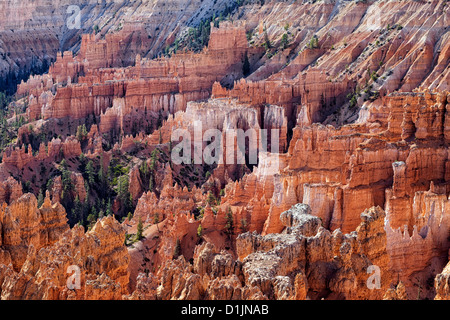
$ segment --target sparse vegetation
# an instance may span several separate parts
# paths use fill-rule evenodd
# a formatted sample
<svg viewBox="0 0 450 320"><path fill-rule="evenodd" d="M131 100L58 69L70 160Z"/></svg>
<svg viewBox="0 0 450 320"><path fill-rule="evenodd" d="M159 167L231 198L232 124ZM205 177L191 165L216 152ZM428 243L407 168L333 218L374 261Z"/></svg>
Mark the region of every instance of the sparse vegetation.
<svg viewBox="0 0 450 320"><path fill-rule="evenodd" d="M318 48L318 38L315 34L310 40L308 44L308 46L310 49L314 49Z"/></svg>
<svg viewBox="0 0 450 320"><path fill-rule="evenodd" d="M211 22L217 28L222 21L231 19L231 14L246 2L242 0L235 0L225 7L225 9L219 12L214 13L209 17L202 19L198 25L193 25L189 28L187 33L177 38L173 44L164 50L165 55L170 55L177 52L181 49L185 49L197 52L201 50L208 45L211 31ZM251 39L252 33L247 34L247 39Z"/></svg>
<svg viewBox="0 0 450 320"><path fill-rule="evenodd" d="M217 200L213 193L211 191L208 193L207 200L206 200L208 204L212 206L216 204L217 202Z"/></svg>
<svg viewBox="0 0 450 320"><path fill-rule="evenodd" d="M140 218L139 221L137 225L136 238L137 241L141 240L143 237L143 224Z"/></svg>
<svg viewBox="0 0 450 320"><path fill-rule="evenodd" d="M202 238L203 234L203 228L201 224L200 223L197 229L197 234L198 238Z"/></svg>
<svg viewBox="0 0 450 320"><path fill-rule="evenodd" d="M76 138L81 142L87 139L88 132L87 131L85 124L83 124L77 127Z"/></svg>
<svg viewBox="0 0 450 320"><path fill-rule="evenodd" d="M230 235L232 234L234 230L234 226L233 215L232 211L230 207L228 207L226 213L226 223L225 227L226 233Z"/></svg>
<svg viewBox="0 0 450 320"><path fill-rule="evenodd" d="M282 49L286 49L289 43L288 36L288 34L286 33L284 33L281 40L281 47Z"/></svg>
<svg viewBox="0 0 450 320"><path fill-rule="evenodd" d="M264 32L264 47L267 52L271 47L272 49L272 46L266 30Z"/></svg>
<svg viewBox="0 0 450 320"><path fill-rule="evenodd" d="M379 76L378 75L376 72L377 71L373 71L370 75L370 78L373 79L371 80L375 82L377 81Z"/></svg>

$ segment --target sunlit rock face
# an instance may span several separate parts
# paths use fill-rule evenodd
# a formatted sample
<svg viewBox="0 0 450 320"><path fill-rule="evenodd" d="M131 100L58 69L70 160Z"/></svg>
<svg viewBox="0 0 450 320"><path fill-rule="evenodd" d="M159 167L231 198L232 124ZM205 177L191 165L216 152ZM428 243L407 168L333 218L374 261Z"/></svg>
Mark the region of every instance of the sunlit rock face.
<svg viewBox="0 0 450 320"><path fill-rule="evenodd" d="M277 1L247 1L230 8L227 0L164 1L77 1L3 2L0 6L0 90L18 89L1 123L0 202L0 299L273 299L294 300L317 299L448 299L449 248L449 109L450 51L449 14L447 1L320 1L313 3ZM180 131L191 138L187 146L192 158L200 154L200 163L175 163L175 133ZM205 151L215 145L206 135L218 132L214 139L222 161L205 164ZM80 7L81 29L68 29L69 4ZM226 144L228 133L240 130L250 135L241 149L234 137ZM75 290L68 284L71 274L78 276L79 286ZM199 37L208 28L205 46L198 47Z"/></svg>

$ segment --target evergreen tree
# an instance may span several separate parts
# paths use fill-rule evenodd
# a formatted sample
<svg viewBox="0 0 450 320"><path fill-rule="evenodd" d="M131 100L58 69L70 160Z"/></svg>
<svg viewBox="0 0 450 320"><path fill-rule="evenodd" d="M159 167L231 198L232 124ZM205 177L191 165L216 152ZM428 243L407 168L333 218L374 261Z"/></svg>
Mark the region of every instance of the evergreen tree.
<svg viewBox="0 0 450 320"><path fill-rule="evenodd" d="M124 206L124 212L127 212L134 211L133 202L133 197L128 191L129 196L126 199Z"/></svg>
<svg viewBox="0 0 450 320"><path fill-rule="evenodd" d="M72 211L71 212L72 214L71 219L74 223L78 222L82 222L84 220L83 211L83 207L78 196L78 194L75 198Z"/></svg>
<svg viewBox="0 0 450 320"><path fill-rule="evenodd" d="M105 185L104 167L103 164L103 154L100 159L100 167L98 173L98 179L100 183L102 191L103 189L104 191Z"/></svg>
<svg viewBox="0 0 450 320"><path fill-rule="evenodd" d="M286 49L287 46L289 42L288 39L288 34L286 33L284 33L281 40L281 45L282 49Z"/></svg>
<svg viewBox="0 0 450 320"><path fill-rule="evenodd" d="M112 209L111 198L108 198L108 200L106 210L106 216L108 216L112 214Z"/></svg>
<svg viewBox="0 0 450 320"><path fill-rule="evenodd" d="M309 46L309 48L313 49L318 48L318 39L316 35L314 35L311 39L308 46Z"/></svg>
<svg viewBox="0 0 450 320"><path fill-rule="evenodd" d="M52 188L53 184L53 179L51 178L47 181L46 186L46 190L50 190Z"/></svg>
<svg viewBox="0 0 450 320"><path fill-rule="evenodd" d="M214 195L213 195L211 191L208 194L207 199L207 203L212 206L216 204L216 199Z"/></svg>
<svg viewBox="0 0 450 320"><path fill-rule="evenodd" d="M88 225L88 229L91 229L95 223L96 222L96 218L94 213L92 213L87 216L87 220L89 224Z"/></svg>
<svg viewBox="0 0 450 320"><path fill-rule="evenodd" d="M124 204L129 196L129 180L127 175L122 175L124 176L120 176L118 180L118 196L123 205Z"/></svg>
<svg viewBox="0 0 450 320"><path fill-rule="evenodd" d="M61 168L61 177L62 181L63 189L64 192L68 192L73 191L74 187L74 185L71 178L71 173L68 169L67 163L65 159L63 159L60 164Z"/></svg>
<svg viewBox="0 0 450 320"><path fill-rule="evenodd" d="M143 161L140 166L139 169L141 176L144 180L147 180L149 172L149 168L146 161Z"/></svg>
<svg viewBox="0 0 450 320"><path fill-rule="evenodd" d="M149 191L152 192L153 192L153 175L151 172L149 180Z"/></svg>
<svg viewBox="0 0 450 320"><path fill-rule="evenodd" d="M69 170L65 159L63 159L60 164L61 179L62 185L61 202L68 212L72 207L73 197L73 192L75 188L74 184L71 178L71 173ZM76 222L76 220L72 220L72 222Z"/></svg>
<svg viewBox="0 0 450 320"><path fill-rule="evenodd" d="M89 185L92 186L94 185L95 181L95 177L93 165L92 161L90 160L87 164L85 170L88 180Z"/></svg>
<svg viewBox="0 0 450 320"><path fill-rule="evenodd" d="M159 158L160 151L158 151L160 150L156 148L152 151L151 155L150 170L152 171L156 168L156 164Z"/></svg>
<svg viewBox="0 0 450 320"><path fill-rule="evenodd" d="M0 92L0 109L5 109L8 105L8 99L5 93L4 92Z"/></svg>
<svg viewBox="0 0 450 320"><path fill-rule="evenodd" d="M86 139L88 134L85 124L83 124L77 127L76 137L80 142L85 140Z"/></svg>
<svg viewBox="0 0 450 320"><path fill-rule="evenodd" d="M143 224L140 218L139 221L137 225L137 229L136 238L137 241L141 240L143 237Z"/></svg>
<svg viewBox="0 0 450 320"><path fill-rule="evenodd" d="M200 224L197 229L197 236L200 238L202 238L203 234L203 229L201 224Z"/></svg>
<svg viewBox="0 0 450 320"><path fill-rule="evenodd" d="M88 182L85 181L84 185L85 187L85 191L86 195L85 200L85 205L88 206L89 202L89 198L90 188Z"/></svg>
<svg viewBox="0 0 450 320"><path fill-rule="evenodd" d="M91 210L91 213L95 219L96 220L97 220L99 216L96 208L95 207L94 205Z"/></svg>
<svg viewBox="0 0 450 320"><path fill-rule="evenodd" d="M265 32L264 30L264 37L265 43L264 41L264 46L266 50L266 51L270 49L271 47L271 43L266 30Z"/></svg>

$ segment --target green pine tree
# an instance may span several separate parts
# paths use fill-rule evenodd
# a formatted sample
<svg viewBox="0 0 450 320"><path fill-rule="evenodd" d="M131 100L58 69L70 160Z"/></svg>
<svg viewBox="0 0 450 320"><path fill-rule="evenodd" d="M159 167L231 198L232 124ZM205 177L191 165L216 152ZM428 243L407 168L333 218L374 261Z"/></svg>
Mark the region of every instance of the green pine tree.
<svg viewBox="0 0 450 320"><path fill-rule="evenodd" d="M112 209L111 198L108 198L108 200L106 210L106 216L108 216L112 214Z"/></svg>
<svg viewBox="0 0 450 320"><path fill-rule="evenodd" d="M88 134L87 129L84 123L81 125L77 127L76 137L80 142L85 140L86 139Z"/></svg>
<svg viewBox="0 0 450 320"><path fill-rule="evenodd" d="M287 49L286 48L289 42L288 39L288 34L286 33L284 33L281 40L281 46L283 49Z"/></svg>
<svg viewBox="0 0 450 320"><path fill-rule="evenodd" d="M95 177L93 165L93 162L90 160L87 164L85 170L88 178L88 182L90 186L93 186L95 182Z"/></svg>
<svg viewBox="0 0 450 320"><path fill-rule="evenodd" d="M226 222L225 229L227 233L231 235L233 233L234 227L233 214L231 208L232 207L228 207L227 209L226 216Z"/></svg>
<svg viewBox="0 0 450 320"><path fill-rule="evenodd" d="M200 238L202 238L203 234L203 229L201 224L200 224L197 229L197 236Z"/></svg>
<svg viewBox="0 0 450 320"><path fill-rule="evenodd" d="M141 219L140 218L137 226L136 240L138 241L142 239L143 237L143 224Z"/></svg>

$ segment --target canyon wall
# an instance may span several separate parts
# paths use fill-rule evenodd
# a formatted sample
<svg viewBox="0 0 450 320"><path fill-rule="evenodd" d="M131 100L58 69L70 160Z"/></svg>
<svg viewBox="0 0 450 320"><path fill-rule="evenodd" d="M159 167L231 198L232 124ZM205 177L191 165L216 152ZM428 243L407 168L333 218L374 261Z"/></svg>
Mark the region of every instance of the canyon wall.
<svg viewBox="0 0 450 320"><path fill-rule="evenodd" d="M200 51L172 50L176 39L224 7L227 1L204 1L186 3L178 1L83 3L83 28L78 31L66 31L64 13L67 3L4 4L0 19L0 79L10 70L9 83L30 72L41 73L49 66L48 73L31 77L19 85L11 108L23 105L25 123L1 152L0 177L0 294L2 299L412 299L448 299L448 238L449 150L449 13L446 1L331 1L311 3L275 1L242 3L225 21L211 21L209 44ZM210 165L174 163L172 155L179 145L172 137L179 130L191 138L218 130L222 142L230 131L255 129L256 135L241 151L234 142L217 148L227 160ZM88 206L86 230L76 223L70 230L67 220L74 206L64 196L63 170L73 184L72 196ZM70 290L66 284L69 266L79 266L81 274L80 290ZM277 141L267 140L267 146L279 145L278 150L260 150L263 129L278 131ZM212 138L186 144L193 158L213 143ZM375 290L367 283L371 270L380 270L380 282ZM92 191L104 173L111 193L102 199L104 185ZM95 216L91 210L95 206L110 210L108 217ZM124 192L131 205L130 212L122 213ZM125 191L117 182L123 177L129 182ZM60 5L53 20L49 19L53 5ZM41 206L35 194L47 191ZM18 115L16 110L6 122L14 123ZM254 150L257 163L249 162ZM88 162L93 166L89 175L86 168ZM242 156L244 163L231 162ZM166 57L158 54L167 47ZM140 224L144 230L138 239Z"/></svg>

